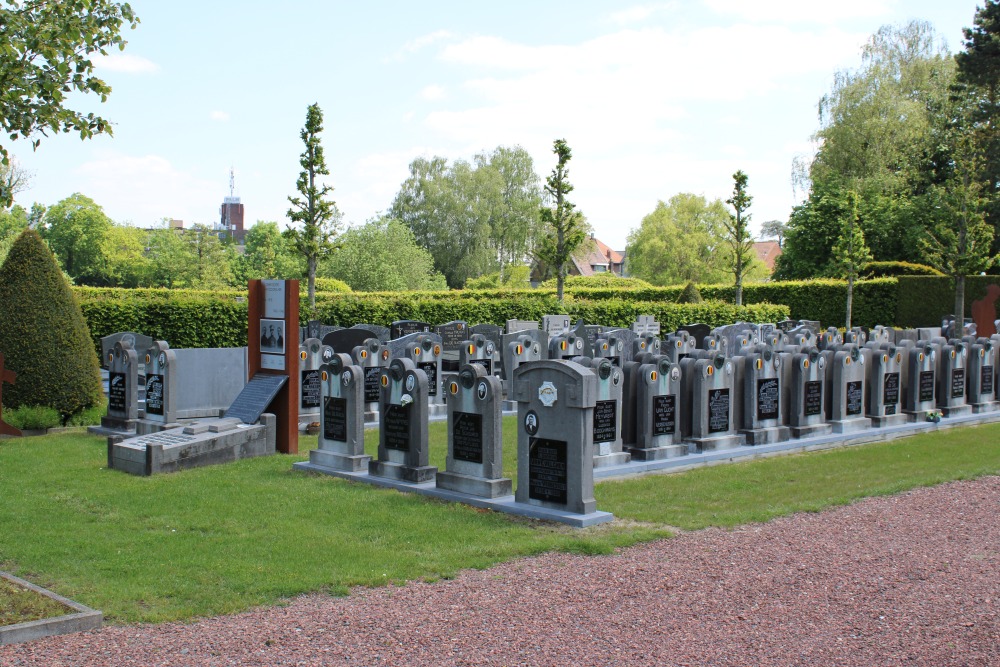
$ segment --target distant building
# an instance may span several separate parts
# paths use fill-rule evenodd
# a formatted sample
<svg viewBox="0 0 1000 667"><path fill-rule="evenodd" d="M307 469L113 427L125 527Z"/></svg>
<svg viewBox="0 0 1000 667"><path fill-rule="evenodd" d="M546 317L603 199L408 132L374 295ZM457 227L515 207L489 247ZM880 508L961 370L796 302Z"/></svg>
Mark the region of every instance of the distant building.
<svg viewBox="0 0 1000 667"><path fill-rule="evenodd" d="M239 197L233 196L226 196L220 209L220 222L219 224L221 231L231 238L240 245L244 244L245 233L244 226L244 207Z"/></svg>
<svg viewBox="0 0 1000 667"><path fill-rule="evenodd" d="M762 241L754 243L754 248L757 257L767 268L770 273L774 272L776 259L782 254L782 250L777 241Z"/></svg>
<svg viewBox="0 0 1000 667"><path fill-rule="evenodd" d="M588 276L603 273L611 273L620 277L624 276L625 251L615 251L602 241L591 235L572 257L572 265L568 267L568 275L575 275Z"/></svg>

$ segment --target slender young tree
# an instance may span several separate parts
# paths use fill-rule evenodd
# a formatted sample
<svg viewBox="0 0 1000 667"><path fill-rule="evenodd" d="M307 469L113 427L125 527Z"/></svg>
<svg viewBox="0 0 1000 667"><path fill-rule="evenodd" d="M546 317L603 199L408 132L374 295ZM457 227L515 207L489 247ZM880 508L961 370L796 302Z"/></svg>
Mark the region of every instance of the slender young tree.
<svg viewBox="0 0 1000 667"><path fill-rule="evenodd" d="M733 174L734 184L733 196L725 201L735 209L735 215L731 215L728 220L724 222L726 232L725 239L732 252L732 271L735 283L735 305L742 306L743 280L751 265L753 257L753 239L748 227L751 216L746 212L752 202L752 197L746 193L748 176L740 170Z"/></svg>
<svg viewBox="0 0 1000 667"><path fill-rule="evenodd" d="M853 291L854 284L860 272L866 264L872 260L872 255L865 241L863 232L858 222L858 194L853 191L848 191L847 196L846 214L843 219L841 233L832 249L834 265L840 274L847 279L846 318L846 330L850 330L852 326Z"/></svg>
<svg viewBox="0 0 1000 667"><path fill-rule="evenodd" d="M301 225L289 229L288 235L297 251L305 258L307 265L309 309L315 313L315 282L317 265L320 258L336 248L335 240L340 228L340 216L334 201L326 198L333 188L325 184L317 185L317 176L329 175L319 135L323 130L323 115L318 103L308 106L305 126L299 135L306 147L300 158L301 171L296 184L296 189L301 196L287 197L292 206L286 214L292 222Z"/></svg>
<svg viewBox="0 0 1000 667"><path fill-rule="evenodd" d="M545 191L550 199L550 205L540 208L540 218L546 232L536 251L536 257L540 262L556 268L557 278L557 298L561 304L564 297L564 286L568 265L573 254L585 240L586 236L582 216L565 197L575 188L569 183L567 164L572 157L571 150L564 139L559 139L554 142L553 152L557 155L557 165L546 180Z"/></svg>

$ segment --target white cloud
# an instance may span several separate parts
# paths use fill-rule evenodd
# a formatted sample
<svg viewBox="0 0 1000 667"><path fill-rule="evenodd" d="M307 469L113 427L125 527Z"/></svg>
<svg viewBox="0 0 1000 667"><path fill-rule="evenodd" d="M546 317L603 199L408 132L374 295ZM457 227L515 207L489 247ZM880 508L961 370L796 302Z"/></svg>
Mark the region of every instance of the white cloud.
<svg viewBox="0 0 1000 667"><path fill-rule="evenodd" d="M446 94L445 90L441 85L432 84L425 87L421 90L420 95L424 100L433 101L440 100L444 98Z"/></svg>
<svg viewBox="0 0 1000 667"><path fill-rule="evenodd" d="M821 2L801 0L755 0L751 2L744 0L705 0L705 5L717 14L728 18L733 17L750 22L804 22L822 24L856 18L869 18L889 15L899 0L838 0L835 6Z"/></svg>
<svg viewBox="0 0 1000 667"><path fill-rule="evenodd" d="M454 38L454 34L447 30L440 30L417 37L406 42L393 54L383 59L383 62L398 61L404 60L408 55L416 53L438 42L448 40Z"/></svg>
<svg viewBox="0 0 1000 667"><path fill-rule="evenodd" d="M99 69L116 72L120 72L134 74L143 74L154 73L159 70L159 66L155 63L145 58L131 54L113 53L106 56L100 56L94 59L95 66Z"/></svg>
<svg viewBox="0 0 1000 667"><path fill-rule="evenodd" d="M653 3L633 6L611 14L610 18L612 22L622 25L640 22L645 20L658 13L675 8L678 4L674 2L667 3Z"/></svg>
<svg viewBox="0 0 1000 667"><path fill-rule="evenodd" d="M230 121L230 114L224 111L220 110L213 110L210 114L210 119L215 121L226 122Z"/></svg>

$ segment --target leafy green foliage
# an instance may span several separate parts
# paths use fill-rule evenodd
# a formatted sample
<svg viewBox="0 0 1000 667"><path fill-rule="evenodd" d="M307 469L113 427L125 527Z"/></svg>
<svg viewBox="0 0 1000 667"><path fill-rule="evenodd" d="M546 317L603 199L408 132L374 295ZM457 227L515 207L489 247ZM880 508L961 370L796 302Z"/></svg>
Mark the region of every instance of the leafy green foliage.
<svg viewBox="0 0 1000 667"><path fill-rule="evenodd" d="M252 279L299 279L303 274L302 257L297 254L290 241L283 236L276 222L257 221L246 233L244 239L244 254L236 259L233 268L235 276L234 284L241 285ZM308 293L308 285L304 286ZM321 289L317 284L316 289Z"/></svg>
<svg viewBox="0 0 1000 667"><path fill-rule="evenodd" d="M677 303L703 303L703 298L697 286L694 282L688 282L681 293L677 300Z"/></svg>
<svg viewBox="0 0 1000 667"><path fill-rule="evenodd" d="M14 409L23 405L42 405L56 409L64 418L99 403L101 399L100 375L97 355L81 311L52 254L35 231L27 230L17 239L0 271L0 347L6 358L6 367L18 373L16 384L3 388L4 405Z"/></svg>
<svg viewBox="0 0 1000 667"><path fill-rule="evenodd" d="M54 132L78 132L82 139L112 131L110 122L92 113L77 112L65 106L70 95L93 93L105 102L112 89L103 80L95 76L91 56L98 53L106 55L109 48L124 49L125 43L120 34L122 26L128 23L133 30L140 21L128 3L118 3L105 0L25 0L15 3L5 3L0 10L0 90L0 128L13 140ZM0 192L0 205L10 206L13 193L4 187ZM8 151L0 144L3 165L9 165ZM33 139L32 147L37 148L41 139Z"/></svg>
<svg viewBox="0 0 1000 667"><path fill-rule="evenodd" d="M336 248L335 239L340 230L341 215L333 201L326 198L333 188L325 184L317 184L317 176L329 175L319 135L323 130L323 115L318 103L308 106L305 125L300 135L305 147L300 159L301 171L296 183L296 188L300 196L287 198L292 205L287 214L292 223L302 226L289 228L286 233L294 246L305 259L307 267L309 309L315 310L315 282L317 267L320 259Z"/></svg>
<svg viewBox="0 0 1000 667"><path fill-rule="evenodd" d="M322 275L338 279L357 291L397 291L442 289L446 288L444 276L434 270L434 261L430 252L418 245L412 231L399 221L389 218L381 218L370 221L362 227L348 229L339 240L339 249L327 257L321 264L320 271Z"/></svg>
<svg viewBox="0 0 1000 667"><path fill-rule="evenodd" d="M940 276L944 275L942 272L930 266L912 263L891 261L881 262L873 261L866 264L862 270L860 277L865 279L900 276Z"/></svg>
<svg viewBox="0 0 1000 667"><path fill-rule="evenodd" d="M609 272L604 272L586 276L567 276L564 284L566 291L578 288L604 288L624 290L653 287L650 283L640 278L631 277L624 278ZM542 282L539 287L553 289L557 287L557 279L553 278Z"/></svg>
<svg viewBox="0 0 1000 667"><path fill-rule="evenodd" d="M733 174L734 184L733 195L725 202L733 207L735 213L724 220L725 235L724 239L730 250L730 266L735 286L735 301L737 305L742 305L742 287L744 279L755 258L753 239L749 231L749 224L751 216L745 211L750 207L753 198L747 194L747 187L748 177L741 169Z"/></svg>
<svg viewBox="0 0 1000 667"><path fill-rule="evenodd" d="M495 289L503 287L515 289L524 289L530 285L530 267L524 265L512 266L508 267L505 275L501 275L499 271L481 276L468 279L465 284L465 289Z"/></svg>
<svg viewBox="0 0 1000 667"><path fill-rule="evenodd" d="M559 139L554 142L553 152L557 155L557 164L546 181L545 190L552 205L540 208L540 216L545 232L536 250L536 255L540 262L554 267L557 279L557 298L562 304L564 295L564 284L573 253L583 244L586 234L581 214L575 210L575 205L565 198L574 190L568 179L569 174L567 165L572 156L571 151L565 140Z"/></svg>
<svg viewBox="0 0 1000 667"><path fill-rule="evenodd" d="M59 411L52 407L32 405L23 405L14 409L3 409L3 421L20 430L39 430L57 427L61 426L63 422Z"/></svg>
<svg viewBox="0 0 1000 667"><path fill-rule="evenodd" d="M324 278L318 277L316 280L316 288L317 292L351 292L352 288L346 282L333 278ZM300 291L303 289L307 289L307 287L300 283Z"/></svg>
<svg viewBox="0 0 1000 667"><path fill-rule="evenodd" d="M68 275L79 284L100 284L104 266L102 250L107 236L114 223L93 200L79 193L75 193L47 210L43 222L42 235Z"/></svg>

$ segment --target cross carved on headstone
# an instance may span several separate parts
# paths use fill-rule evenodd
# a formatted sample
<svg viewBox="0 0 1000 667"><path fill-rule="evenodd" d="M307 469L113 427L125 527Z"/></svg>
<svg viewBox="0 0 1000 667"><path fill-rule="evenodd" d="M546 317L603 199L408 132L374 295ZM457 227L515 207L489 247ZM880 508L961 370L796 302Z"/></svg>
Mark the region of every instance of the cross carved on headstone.
<svg viewBox="0 0 1000 667"><path fill-rule="evenodd" d="M0 351L0 435L22 436L21 431L3 422L2 415L2 390L4 381L13 385L17 376L15 372L5 369L5 360L4 355Z"/></svg>

